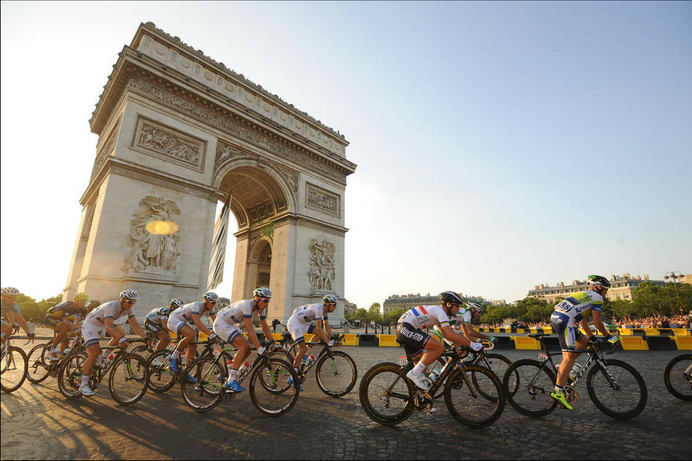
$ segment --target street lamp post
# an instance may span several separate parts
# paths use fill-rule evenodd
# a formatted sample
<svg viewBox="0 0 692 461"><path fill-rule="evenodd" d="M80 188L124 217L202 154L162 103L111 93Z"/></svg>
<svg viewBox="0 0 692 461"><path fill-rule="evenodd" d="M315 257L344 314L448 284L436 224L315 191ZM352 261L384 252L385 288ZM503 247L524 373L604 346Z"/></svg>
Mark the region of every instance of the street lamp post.
<svg viewBox="0 0 692 461"><path fill-rule="evenodd" d="M678 271L674 271L668 272L664 275L664 280L672 279L679 307L680 315L684 315L683 314L682 306L680 301L678 289L677 287L678 279L683 277L682 273Z"/></svg>

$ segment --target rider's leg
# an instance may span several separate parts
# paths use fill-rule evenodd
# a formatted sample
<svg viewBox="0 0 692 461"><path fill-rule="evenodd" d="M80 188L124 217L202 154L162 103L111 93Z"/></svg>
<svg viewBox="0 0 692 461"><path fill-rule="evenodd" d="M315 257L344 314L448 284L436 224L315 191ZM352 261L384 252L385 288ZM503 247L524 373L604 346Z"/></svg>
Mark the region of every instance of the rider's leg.
<svg viewBox="0 0 692 461"><path fill-rule="evenodd" d="M156 348L157 351L165 350L168 346L169 345L171 340L168 331L164 330L162 330L157 333L159 340L159 341Z"/></svg>

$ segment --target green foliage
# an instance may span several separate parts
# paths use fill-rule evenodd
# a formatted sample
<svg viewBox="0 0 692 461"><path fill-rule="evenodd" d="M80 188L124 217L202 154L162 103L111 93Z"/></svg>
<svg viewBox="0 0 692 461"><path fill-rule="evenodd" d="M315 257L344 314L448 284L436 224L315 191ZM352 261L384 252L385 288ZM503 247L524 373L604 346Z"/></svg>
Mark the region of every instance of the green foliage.
<svg viewBox="0 0 692 461"><path fill-rule="evenodd" d="M42 322L47 310L51 307L61 302L62 302L62 294L59 294L53 297L42 300L38 302L33 298L24 294L22 294L17 297L16 302L20 307L22 315L27 322L32 319L38 323Z"/></svg>
<svg viewBox="0 0 692 461"><path fill-rule="evenodd" d="M374 321L379 324L383 322L383 317L381 309L381 305L378 303L373 303L370 307L368 312L367 321Z"/></svg>
<svg viewBox="0 0 692 461"><path fill-rule="evenodd" d="M396 324L399 318L403 315L406 310L402 307L398 307L390 311L384 315L384 321L389 323L392 324Z"/></svg>
<svg viewBox="0 0 692 461"><path fill-rule="evenodd" d="M364 308L358 308L353 316L353 319L361 320L361 322L366 322L368 319L368 311Z"/></svg>

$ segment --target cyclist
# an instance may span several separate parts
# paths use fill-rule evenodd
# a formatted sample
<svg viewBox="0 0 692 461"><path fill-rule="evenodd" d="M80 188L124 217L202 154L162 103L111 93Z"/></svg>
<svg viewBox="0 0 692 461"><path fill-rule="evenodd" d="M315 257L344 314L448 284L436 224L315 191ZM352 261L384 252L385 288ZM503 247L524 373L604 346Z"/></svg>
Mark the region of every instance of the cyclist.
<svg viewBox="0 0 692 461"><path fill-rule="evenodd" d="M430 341L431 337L423 331L424 328L436 325L440 326L444 338L450 341L455 345L462 345L470 347L477 351L482 350L483 346L479 343L472 342L456 333L449 324L450 317L456 316L460 306L463 302L460 296L451 290L440 293L440 306L420 306L409 310L400 317L396 329L396 339L408 346L415 351L421 350L425 351L418 364L406 374L420 389L427 391L432 383L422 375L423 371L440 357L444 351L444 346L438 341Z"/></svg>
<svg viewBox="0 0 692 461"><path fill-rule="evenodd" d="M148 334L158 337L159 339L156 349L158 351L166 349L171 340L168 327L168 319L171 313L185 304L181 299L172 299L167 307L155 308L146 315L144 327Z"/></svg>
<svg viewBox="0 0 692 461"><path fill-rule="evenodd" d="M338 299L335 295L325 295L322 299L323 303L310 304L297 307L293 312L287 323L287 327L291 335L293 340L298 345L299 350L294 360L293 366L297 374L299 374L299 368L302 360L308 349L305 343L304 334L309 331L310 326L314 324L313 334L324 342L329 343L329 346L340 345L340 343L330 339L332 332L328 319L328 314L336 310ZM292 384L292 378L289 378L289 384ZM303 390L301 386L300 391Z"/></svg>
<svg viewBox="0 0 692 461"><path fill-rule="evenodd" d="M4 320L5 315L8 315L8 321L10 316L14 316L14 320L16 320L30 339L35 338L35 333L30 333L27 323L22 314L19 306L16 302L16 298L21 294L18 289L11 287L1 288L0 298L1 312L3 319L1 322L1 339L3 344L6 338L6 337L11 335L13 330L12 325Z"/></svg>
<svg viewBox="0 0 692 461"><path fill-rule="evenodd" d="M452 325L455 330L462 330L463 335L471 341L476 338L489 341L496 344L499 340L493 336L488 336L476 331L471 324L472 320L480 317L484 309L482 305L474 301L466 301L466 307L460 307L455 317L450 317L449 325ZM439 325L435 325L433 328L434 333L446 342L451 345L449 340L444 339Z"/></svg>
<svg viewBox="0 0 692 461"><path fill-rule="evenodd" d="M72 334L77 328L77 324L86 316L87 312L85 305L90 298L88 294L84 292L78 292L73 295L73 300L60 303L50 308L47 312L43 321L43 325L57 333L53 341L49 355L50 361L58 361L62 353L69 344L69 339Z"/></svg>
<svg viewBox="0 0 692 461"><path fill-rule="evenodd" d="M127 314L129 323L138 335L149 344L150 340L136 319L134 305L138 299L138 293L133 290L124 290L119 294L119 299L102 304L88 314L82 325L82 334L88 352L88 356L84 363L82 373L82 380L79 390L84 396L89 397L96 394L89 386L88 381L93 368L99 358L102 363L109 355L110 351L103 352L98 341L106 332L112 337L109 346L119 345L125 348L129 345L124 330L114 324L115 319Z"/></svg>
<svg viewBox="0 0 692 461"><path fill-rule="evenodd" d="M585 350L587 343L587 337L583 335L579 329L580 323L588 337L588 341L596 341L596 336L592 333L587 320L588 313L592 315L593 323L600 332L613 344L618 342L619 338L610 334L601 320L601 312L604 298L611 285L607 278L599 275L588 275L589 286L587 291L575 293L555 306L551 319L551 327L558 337L562 351L562 362L559 369L554 391L550 396L558 401L565 409L573 410L572 406L567 402L564 391L564 387L576 360L580 352L575 352L575 346L578 345L580 350Z"/></svg>
<svg viewBox="0 0 692 461"><path fill-rule="evenodd" d="M265 338L270 339L272 335L266 320L266 311L272 295L271 289L262 286L253 291L254 299L236 301L220 311L213 325L214 332L222 339L238 348L229 377L224 385L224 389L236 392L241 392L245 390L237 381L237 373L242 363L250 354L250 345L248 341L241 333L237 325L243 322L248 332L248 336L260 355L267 349L262 346L255 332L252 322L252 316L255 311L259 313L261 325Z"/></svg>
<svg viewBox="0 0 692 461"><path fill-rule="evenodd" d="M216 303L220 297L214 292L210 291L203 294L203 301L190 303L183 306L170 313L167 324L169 330L177 335L178 341L176 348L169 358L170 366L171 370L175 372L181 371L177 362L181 352L187 348L186 358L188 365L194 359L196 351L196 344L189 344L195 339L197 332L190 325L194 325L200 330L206 334L212 341L216 339L216 335L205 326L201 321L201 316L207 314L211 317L213 322L216 318ZM196 381L192 376L188 376L188 381L194 384Z"/></svg>

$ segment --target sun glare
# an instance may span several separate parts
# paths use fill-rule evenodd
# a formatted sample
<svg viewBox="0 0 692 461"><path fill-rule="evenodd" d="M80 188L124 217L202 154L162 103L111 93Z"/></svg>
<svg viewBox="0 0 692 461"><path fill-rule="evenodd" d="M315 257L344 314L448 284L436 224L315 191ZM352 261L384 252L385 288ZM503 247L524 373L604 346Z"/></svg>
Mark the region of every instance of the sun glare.
<svg viewBox="0 0 692 461"><path fill-rule="evenodd" d="M172 234L178 231L180 229L176 223L169 221L150 221L146 226L147 231L152 234L161 235L165 235Z"/></svg>

